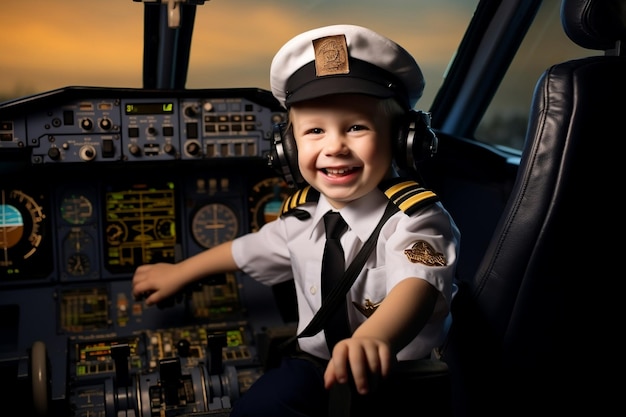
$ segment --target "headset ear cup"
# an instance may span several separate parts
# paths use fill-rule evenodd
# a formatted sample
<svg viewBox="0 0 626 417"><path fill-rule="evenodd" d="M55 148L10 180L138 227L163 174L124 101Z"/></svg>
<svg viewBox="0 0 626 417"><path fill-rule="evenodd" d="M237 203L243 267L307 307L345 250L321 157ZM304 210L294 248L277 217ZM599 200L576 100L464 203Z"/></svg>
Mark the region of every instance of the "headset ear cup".
<svg viewBox="0 0 626 417"><path fill-rule="evenodd" d="M405 175L407 168L409 160L410 161L409 157L407 153L407 138L408 134L407 130L408 124L404 116L398 123L397 130L397 134L395 138L394 146L393 151L395 163L397 168L401 175Z"/></svg>
<svg viewBox="0 0 626 417"><path fill-rule="evenodd" d="M273 126L273 136L272 147L269 159L270 166L279 174L284 178L289 187L296 188L301 188L305 182L298 168L298 162L297 147L291 129L287 127L287 123L280 123Z"/></svg>
<svg viewBox="0 0 626 417"><path fill-rule="evenodd" d="M417 173L419 164L425 160L434 156L437 151L438 143L438 138L430 126L430 114L426 112L411 110L400 124L398 134L395 159L398 170L413 173Z"/></svg>

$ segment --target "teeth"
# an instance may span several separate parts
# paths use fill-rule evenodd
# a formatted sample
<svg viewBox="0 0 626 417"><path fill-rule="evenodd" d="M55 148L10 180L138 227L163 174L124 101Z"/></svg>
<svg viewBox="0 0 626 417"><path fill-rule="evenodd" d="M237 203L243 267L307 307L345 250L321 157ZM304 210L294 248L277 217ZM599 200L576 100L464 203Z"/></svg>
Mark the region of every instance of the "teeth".
<svg viewBox="0 0 626 417"><path fill-rule="evenodd" d="M351 170L351 168L339 169L333 169L327 168L326 170L328 174L340 175L345 173Z"/></svg>

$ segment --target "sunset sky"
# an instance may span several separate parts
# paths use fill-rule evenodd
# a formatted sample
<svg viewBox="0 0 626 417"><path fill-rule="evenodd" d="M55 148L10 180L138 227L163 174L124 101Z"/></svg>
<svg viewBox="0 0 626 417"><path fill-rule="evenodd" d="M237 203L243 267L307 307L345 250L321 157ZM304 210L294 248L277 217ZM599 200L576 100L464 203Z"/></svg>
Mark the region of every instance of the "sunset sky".
<svg viewBox="0 0 626 417"><path fill-rule="evenodd" d="M186 88L269 87L268 75L271 59L280 46L293 36L311 28L340 23L366 25L398 42L413 54L425 73L427 84L423 100L431 100L471 16L476 2L464 0L396 0L390 1L356 0L208 0L197 8ZM4 2L1 11L4 18L0 36L0 101L68 86L142 87L143 31L144 4L131 0L30 0Z"/></svg>

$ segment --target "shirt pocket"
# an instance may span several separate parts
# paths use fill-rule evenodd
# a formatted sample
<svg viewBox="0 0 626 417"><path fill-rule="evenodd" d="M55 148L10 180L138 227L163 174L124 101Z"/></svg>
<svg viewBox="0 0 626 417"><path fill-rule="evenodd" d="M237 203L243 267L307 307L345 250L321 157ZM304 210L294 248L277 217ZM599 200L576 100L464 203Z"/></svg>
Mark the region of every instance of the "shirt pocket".
<svg viewBox="0 0 626 417"><path fill-rule="evenodd" d="M358 281L358 285L353 286L351 293L352 303L358 313L356 316L362 321L374 312L379 304L383 301L387 293L386 272L385 266L372 269L367 269Z"/></svg>

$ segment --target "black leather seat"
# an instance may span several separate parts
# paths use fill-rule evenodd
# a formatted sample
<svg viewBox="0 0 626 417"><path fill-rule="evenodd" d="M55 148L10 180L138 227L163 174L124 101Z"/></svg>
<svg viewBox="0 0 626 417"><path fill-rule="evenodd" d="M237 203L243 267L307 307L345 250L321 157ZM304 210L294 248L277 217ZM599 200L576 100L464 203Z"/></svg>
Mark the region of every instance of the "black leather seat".
<svg viewBox="0 0 626 417"><path fill-rule="evenodd" d="M624 277L623 252L622 185L618 175L622 160L619 142L626 141L626 44L626 0L563 0L561 8L562 23L569 38L580 46L605 53L556 64L545 71L536 85L523 155L514 188L475 277L460 283L459 293L453 304L453 324L442 354L452 373L454 416L567 415L571 412L609 415L618 397L612 374L619 378L614 359L621 326L614 311L617 306L618 285Z"/></svg>

